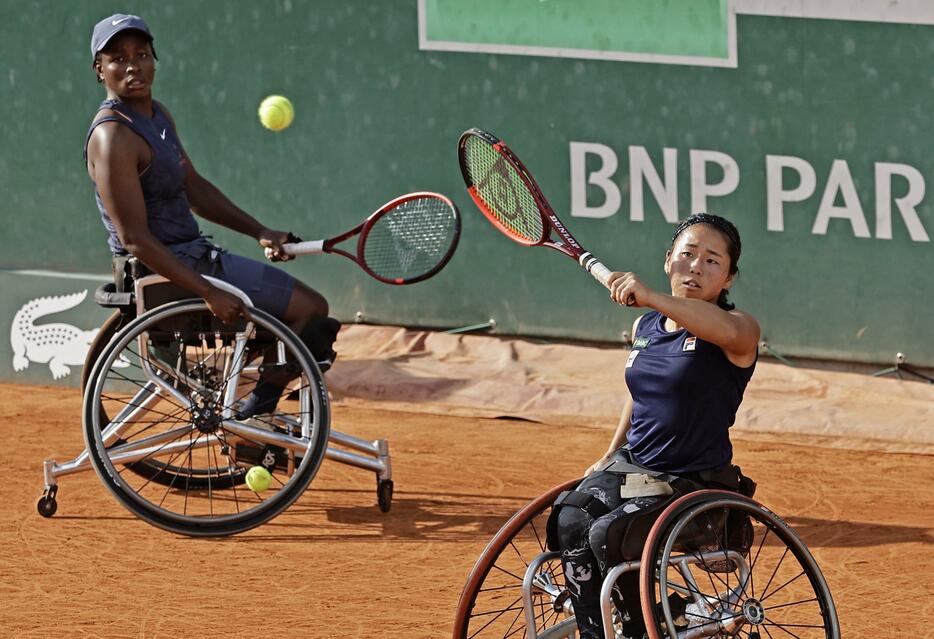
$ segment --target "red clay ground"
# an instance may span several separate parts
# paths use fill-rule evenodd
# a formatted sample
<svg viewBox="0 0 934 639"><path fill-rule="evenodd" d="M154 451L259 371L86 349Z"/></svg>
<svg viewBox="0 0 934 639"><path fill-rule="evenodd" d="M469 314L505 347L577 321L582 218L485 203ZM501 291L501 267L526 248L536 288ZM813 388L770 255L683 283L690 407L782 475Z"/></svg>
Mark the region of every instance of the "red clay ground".
<svg viewBox="0 0 934 639"><path fill-rule="evenodd" d="M579 474L605 448L609 431L513 421L406 413L336 405L333 427L360 437L390 439L397 489L392 511L384 515L376 508L372 474L326 461L307 493L279 519L242 536L220 540L196 540L165 533L137 520L112 499L92 472L61 478L58 515L47 521L34 510L42 486L41 463L44 458L71 459L82 447L77 390L0 385L0 426L5 436L0 458L4 481L0 485L0 637L447 637L458 595L474 559L497 528L520 505L556 482ZM760 484L759 499L789 520L813 551L829 581L847 639L934 636L934 546L934 465L930 456L824 449L736 439L736 459Z"/></svg>

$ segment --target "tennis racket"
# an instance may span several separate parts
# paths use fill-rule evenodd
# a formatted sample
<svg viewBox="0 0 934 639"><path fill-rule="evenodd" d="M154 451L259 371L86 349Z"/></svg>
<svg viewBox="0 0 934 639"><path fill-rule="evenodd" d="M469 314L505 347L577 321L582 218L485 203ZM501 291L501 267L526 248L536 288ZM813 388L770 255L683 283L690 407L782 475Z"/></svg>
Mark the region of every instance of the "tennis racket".
<svg viewBox="0 0 934 639"><path fill-rule="evenodd" d="M459 140L458 153L460 168L470 196L487 219L506 236L521 244L532 246L546 246L557 250L575 260L606 288L611 271L580 245L557 216L530 173L511 149L502 141L493 135L480 129L472 128L462 134ZM635 300L631 295L626 304L631 305Z"/></svg>
<svg viewBox="0 0 934 639"><path fill-rule="evenodd" d="M335 253L353 260L368 274L381 282L398 285L412 284L432 277L446 265L456 249L461 227L459 211L450 199L440 194L429 192L416 192L400 196L386 203L353 229L329 239L301 242L298 237L282 246L285 252L292 255L319 253ZM357 235L355 253L336 246ZM273 250L266 248L266 256L271 257Z"/></svg>

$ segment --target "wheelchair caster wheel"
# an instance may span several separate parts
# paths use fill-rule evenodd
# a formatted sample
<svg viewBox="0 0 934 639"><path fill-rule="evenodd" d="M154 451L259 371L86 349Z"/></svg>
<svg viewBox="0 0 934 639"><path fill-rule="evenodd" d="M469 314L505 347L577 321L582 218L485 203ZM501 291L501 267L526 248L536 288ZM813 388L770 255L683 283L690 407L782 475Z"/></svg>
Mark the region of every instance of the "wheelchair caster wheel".
<svg viewBox="0 0 934 639"><path fill-rule="evenodd" d="M377 491L378 503L379 507L382 512L387 512L390 510L391 506L393 491L393 480L378 480Z"/></svg>
<svg viewBox="0 0 934 639"><path fill-rule="evenodd" d="M51 518L57 510L57 502L53 491L48 491L37 501L37 511L42 517Z"/></svg>

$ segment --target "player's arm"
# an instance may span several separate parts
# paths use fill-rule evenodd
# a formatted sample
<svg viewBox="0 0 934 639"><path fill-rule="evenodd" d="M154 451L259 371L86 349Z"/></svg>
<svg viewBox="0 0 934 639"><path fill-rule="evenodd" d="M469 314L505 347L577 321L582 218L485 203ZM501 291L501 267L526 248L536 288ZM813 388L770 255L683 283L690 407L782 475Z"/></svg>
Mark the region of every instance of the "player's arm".
<svg viewBox="0 0 934 639"><path fill-rule="evenodd" d="M606 451L603 456L588 468L584 475L589 475L599 467L606 463L616 450L626 443L628 433L631 427L631 422L633 403L631 395L628 391L624 377L622 381L626 391L626 395L617 426ZM632 328L632 336L635 337L641 317L635 318Z"/></svg>
<svg viewBox="0 0 934 639"><path fill-rule="evenodd" d="M88 168L123 246L152 270L204 299L213 313L225 321L231 321L246 312L243 302L237 297L215 287L197 272L176 258L174 254L149 231L144 199L138 175L138 167L148 161L148 148L138 136L125 126L108 122L96 127L89 141L88 152Z"/></svg>
<svg viewBox="0 0 934 639"><path fill-rule="evenodd" d="M293 258L282 250L282 244L288 241L288 232L274 230L266 227L248 213L237 206L218 188L198 172L184 148L180 148L183 157L185 172L185 189L192 211L203 218L245 235L252 237L258 241L261 246L273 249L272 258L279 262ZM169 111L159 102L160 107L166 115L175 130L175 123Z"/></svg>
<svg viewBox="0 0 934 639"><path fill-rule="evenodd" d="M691 333L704 340L719 345L734 362L738 359L747 361L746 365L750 365L755 358L760 335L760 328L756 320L749 314L736 309L728 311L702 300L675 297L667 294L656 293L652 297L650 306L685 328Z"/></svg>
<svg viewBox="0 0 934 639"><path fill-rule="evenodd" d="M617 426L609 445L604 455L586 470L585 475L589 475L599 467L607 463L615 451L626 442L628 432L631 426L632 406L632 399L627 393Z"/></svg>
<svg viewBox="0 0 934 639"><path fill-rule="evenodd" d="M729 311L703 300L677 297L656 291L646 286L634 273L613 273L610 278L611 297L618 302L631 296L635 297L635 305L653 308L701 339L719 346L733 363L743 367L751 365L755 361L761 330L757 321L749 314L735 309Z"/></svg>

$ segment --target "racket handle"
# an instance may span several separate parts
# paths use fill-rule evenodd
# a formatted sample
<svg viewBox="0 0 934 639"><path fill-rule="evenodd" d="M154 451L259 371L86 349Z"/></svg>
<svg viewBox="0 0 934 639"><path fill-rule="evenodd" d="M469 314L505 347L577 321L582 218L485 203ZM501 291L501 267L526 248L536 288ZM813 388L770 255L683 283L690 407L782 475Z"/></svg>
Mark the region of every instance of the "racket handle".
<svg viewBox="0 0 934 639"><path fill-rule="evenodd" d="M324 240L317 240L315 241L309 241L294 243L286 243L282 245L283 250L290 255L300 255L318 253L324 252ZM272 249L266 247L265 254L268 259L272 256Z"/></svg>
<svg viewBox="0 0 934 639"><path fill-rule="evenodd" d="M584 253L579 260L581 265L598 281L607 288L609 288L608 281L612 271L589 253Z"/></svg>
<svg viewBox="0 0 934 639"><path fill-rule="evenodd" d="M596 279L609 290L609 278L612 271L600 262L589 253L584 253L580 259L580 264ZM631 293L626 300L625 306L635 306L635 298Z"/></svg>

